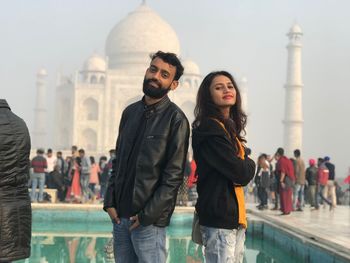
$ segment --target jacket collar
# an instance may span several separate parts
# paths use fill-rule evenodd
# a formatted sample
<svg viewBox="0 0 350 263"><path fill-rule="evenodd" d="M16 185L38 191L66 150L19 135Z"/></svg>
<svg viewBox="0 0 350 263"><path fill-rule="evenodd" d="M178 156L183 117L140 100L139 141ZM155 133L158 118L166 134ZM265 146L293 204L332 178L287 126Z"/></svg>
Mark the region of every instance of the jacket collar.
<svg viewBox="0 0 350 263"><path fill-rule="evenodd" d="M8 108L10 111L11 109L6 100L4 99L0 99L0 108Z"/></svg>
<svg viewBox="0 0 350 263"><path fill-rule="evenodd" d="M168 96L167 95L163 97L162 100L154 104L150 105L146 105L144 101L144 97L143 96L142 101L144 108L146 118L147 118L158 112L160 112L166 108L170 103L170 100Z"/></svg>

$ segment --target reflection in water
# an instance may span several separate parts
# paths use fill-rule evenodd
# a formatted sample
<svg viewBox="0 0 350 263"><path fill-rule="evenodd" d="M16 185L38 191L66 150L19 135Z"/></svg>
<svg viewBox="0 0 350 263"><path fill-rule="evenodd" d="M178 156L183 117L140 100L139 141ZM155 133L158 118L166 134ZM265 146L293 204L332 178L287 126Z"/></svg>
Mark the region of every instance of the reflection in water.
<svg viewBox="0 0 350 263"><path fill-rule="evenodd" d="M83 263L112 262L104 251L104 247L108 242L109 238L91 237L59 237L49 236L45 237L41 236L34 236L32 239L31 258L19 262L52 263Z"/></svg>
<svg viewBox="0 0 350 263"><path fill-rule="evenodd" d="M267 255L264 253L260 251L257 256L256 259L256 263L272 263L272 258Z"/></svg>
<svg viewBox="0 0 350 263"><path fill-rule="evenodd" d="M31 258L18 262L35 263L97 263L101 262L105 263L114 262L112 238L102 237L67 237L53 236L33 236L32 239ZM191 241L189 237L183 238L169 238L167 241L169 247L168 252L168 262L185 263L200 263L204 261L204 257L202 251L202 247L195 244Z"/></svg>
<svg viewBox="0 0 350 263"><path fill-rule="evenodd" d="M171 238L167 240L168 244L169 244L168 255L168 260L169 262L184 263L199 263L203 262L204 258L202 251L202 246L200 246L194 243L188 237L186 238Z"/></svg>
<svg viewBox="0 0 350 263"><path fill-rule="evenodd" d="M47 236L32 236L31 258L17 262L19 263L110 263L114 262L113 251L113 246L112 239L106 236L102 237L92 235L88 236L84 236L84 234L77 234L77 236L72 236L66 237L49 235ZM304 262L299 258L293 257L277 246L270 242L264 241L257 237L252 238L248 234L246 242L246 250L244 263L289 263ZM202 247L192 242L188 233L188 236L179 236L175 237L171 235L167 237L168 253L167 263L200 263L204 262L204 257Z"/></svg>
<svg viewBox="0 0 350 263"><path fill-rule="evenodd" d="M72 225L71 228L67 227L63 230L59 231L54 234L33 232L32 240L31 255L29 259L18 261L18 263L109 263L114 262L113 249L113 243L110 232L81 232L77 233L72 231L76 227ZM177 226L168 228L167 235L167 240L168 254L167 263L200 263L204 262L204 257L202 247L192 242L190 238L191 231L190 227L185 227ZM304 262L304 260L278 246L272 241L262 240L260 236L254 236L248 235L246 241L246 247L244 263L297 263ZM91 231L95 229L87 228Z"/></svg>
<svg viewBox="0 0 350 263"><path fill-rule="evenodd" d="M113 249L113 242L111 237L100 237L92 235L88 236L83 236L80 235L67 237L47 235L49 236L32 236L32 243L31 258L20 262L26 263L107 263L114 262ZM255 237L253 238L248 235L246 243L246 254L244 259L244 263L250 262L263 263L302 262L295 259L289 258L284 251L267 242ZM189 236L174 237L170 235L167 239L168 251L167 263L200 263L204 262L204 257L202 247L192 242Z"/></svg>
<svg viewBox="0 0 350 263"><path fill-rule="evenodd" d="M105 257L106 255L106 260L109 262L114 262L114 258L113 245L113 238L110 238L104 247Z"/></svg>

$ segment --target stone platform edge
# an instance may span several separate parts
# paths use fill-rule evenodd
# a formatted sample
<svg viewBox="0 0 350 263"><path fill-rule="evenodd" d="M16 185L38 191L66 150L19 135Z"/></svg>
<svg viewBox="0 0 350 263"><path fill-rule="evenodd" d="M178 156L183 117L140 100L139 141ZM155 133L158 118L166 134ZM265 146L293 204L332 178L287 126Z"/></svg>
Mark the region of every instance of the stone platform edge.
<svg viewBox="0 0 350 263"><path fill-rule="evenodd" d="M339 244L337 244L331 241L318 236L306 231L304 231L287 223L284 223L274 219L272 216L266 215L252 209L247 208L247 214L253 215L254 217L262 219L264 223L268 224L273 227L277 228L282 231L286 232L299 238L308 243L310 243L315 246L321 248L334 254L338 255L343 258L350 261L350 254L348 248L345 247Z"/></svg>

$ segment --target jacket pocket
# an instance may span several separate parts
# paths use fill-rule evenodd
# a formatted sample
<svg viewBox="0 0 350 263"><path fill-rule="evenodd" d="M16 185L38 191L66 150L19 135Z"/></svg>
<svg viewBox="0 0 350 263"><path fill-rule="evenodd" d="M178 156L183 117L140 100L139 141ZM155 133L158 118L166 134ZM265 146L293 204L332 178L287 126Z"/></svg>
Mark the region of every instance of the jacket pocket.
<svg viewBox="0 0 350 263"><path fill-rule="evenodd" d="M156 134L152 135L147 135L146 138L147 140L151 140L164 139L166 138L166 135Z"/></svg>

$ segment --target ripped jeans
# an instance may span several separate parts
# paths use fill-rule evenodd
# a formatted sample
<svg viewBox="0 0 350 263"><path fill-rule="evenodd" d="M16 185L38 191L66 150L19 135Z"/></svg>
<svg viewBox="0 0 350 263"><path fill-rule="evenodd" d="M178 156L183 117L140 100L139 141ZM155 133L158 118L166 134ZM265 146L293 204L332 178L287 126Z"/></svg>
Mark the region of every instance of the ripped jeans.
<svg viewBox="0 0 350 263"><path fill-rule="evenodd" d="M206 263L239 263L243 262L244 255L245 229L240 227L239 229L222 229L203 226L200 226L203 242L205 249L205 255Z"/></svg>

